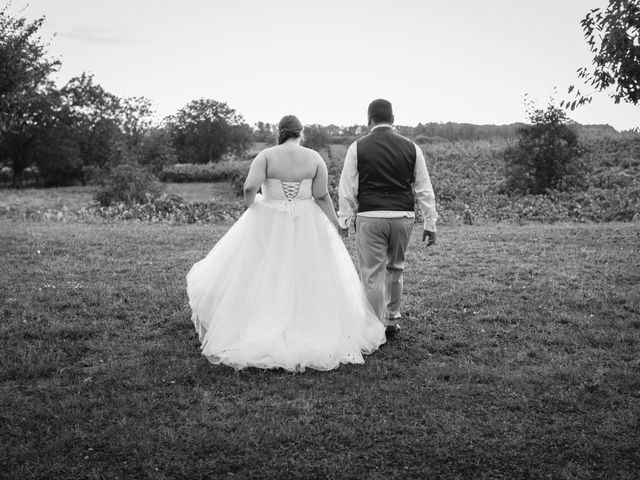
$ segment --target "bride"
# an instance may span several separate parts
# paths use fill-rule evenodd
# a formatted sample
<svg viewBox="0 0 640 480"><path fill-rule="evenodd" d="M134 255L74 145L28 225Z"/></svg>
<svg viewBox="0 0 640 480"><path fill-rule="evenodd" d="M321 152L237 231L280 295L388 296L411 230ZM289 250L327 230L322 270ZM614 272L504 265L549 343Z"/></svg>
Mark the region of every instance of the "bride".
<svg viewBox="0 0 640 480"><path fill-rule="evenodd" d="M334 369L342 363L364 363L363 355L375 351L385 340L384 327L368 303L353 263L338 233L338 221L327 187L327 167L318 152L301 146L303 126L295 116L288 115L279 122L278 145L261 151L252 162L244 187L244 196L247 210L204 258L193 266L187 276L187 289L193 322L200 338L202 353L213 364L221 363L240 369L247 367L278 368L294 371Z"/></svg>

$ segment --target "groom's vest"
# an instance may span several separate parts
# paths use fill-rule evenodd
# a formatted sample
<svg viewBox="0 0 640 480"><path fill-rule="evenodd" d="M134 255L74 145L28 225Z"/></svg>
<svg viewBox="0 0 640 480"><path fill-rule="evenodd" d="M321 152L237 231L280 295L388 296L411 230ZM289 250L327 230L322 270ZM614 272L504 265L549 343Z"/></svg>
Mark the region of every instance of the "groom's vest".
<svg viewBox="0 0 640 480"><path fill-rule="evenodd" d="M414 169L416 161L416 151L414 143L410 140L396 133L389 127L378 127L357 141L357 164L359 177L358 196L358 212L363 212L387 210L394 211L414 211L414 198L412 186L414 181Z"/></svg>

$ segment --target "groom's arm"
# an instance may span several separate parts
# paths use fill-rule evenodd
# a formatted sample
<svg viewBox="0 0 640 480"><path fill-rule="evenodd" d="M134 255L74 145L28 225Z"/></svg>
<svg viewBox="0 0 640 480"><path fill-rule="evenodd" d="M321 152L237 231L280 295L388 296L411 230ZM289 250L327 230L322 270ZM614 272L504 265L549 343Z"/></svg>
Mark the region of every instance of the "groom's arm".
<svg viewBox="0 0 640 480"><path fill-rule="evenodd" d="M357 165L357 146L355 141L350 146L346 154L338 188L339 200L339 206L338 217L339 223L342 228L349 228L351 222L354 217L358 207L358 185L359 177Z"/></svg>
<svg viewBox="0 0 640 480"><path fill-rule="evenodd" d="M416 162L414 172L414 192L419 204L424 221L424 232L436 232L436 223L438 216L435 206L435 197L433 189L427 169L425 159L421 148L415 144L416 152Z"/></svg>

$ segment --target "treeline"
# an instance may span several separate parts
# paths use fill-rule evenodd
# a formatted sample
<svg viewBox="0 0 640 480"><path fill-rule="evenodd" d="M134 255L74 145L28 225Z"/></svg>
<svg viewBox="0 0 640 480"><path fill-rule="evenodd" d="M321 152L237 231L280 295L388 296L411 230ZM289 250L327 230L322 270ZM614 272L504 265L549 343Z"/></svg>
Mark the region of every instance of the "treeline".
<svg viewBox="0 0 640 480"><path fill-rule="evenodd" d="M33 21L9 13L9 4L0 8L0 171L3 181L17 187L25 180L45 185L59 185L103 179L115 166L133 164L157 174L165 165L180 162L204 163L219 160L224 153L244 151L251 143L253 131L240 115L224 103L208 99L193 100L175 114L156 122L150 100L143 97L121 98L107 91L89 74L82 74L58 88L52 78L60 66L60 62L47 56L46 46L39 35L44 18Z"/></svg>
<svg viewBox="0 0 640 480"><path fill-rule="evenodd" d="M521 123L515 123L504 125L481 125L451 122L441 123L432 122L428 123L419 123L416 127L401 125L395 125L396 129L400 134L410 138L420 144L426 144L446 142L503 139L511 140L517 138L520 130L527 124ZM349 144L359 137L367 133L369 127L362 125L355 125L347 127L334 125L325 126L314 124L305 126L305 137L308 143L314 146L321 146L329 144ZM611 125L588 125L572 124L578 135L589 138L615 135L619 134ZM268 142L274 138L277 125L258 122L254 127L254 141Z"/></svg>
<svg viewBox="0 0 640 480"><path fill-rule="evenodd" d="M431 123L419 123L416 127L401 125L397 125L396 130L402 135L409 137L422 144L464 140L485 140L495 138L515 138L519 127L523 125L522 123L515 123L507 125L478 125L466 123L447 122L443 123L429 122ZM325 126L314 124L305 127L305 137L309 139L311 144L326 143L339 143L346 144L353 141L367 132L368 128L363 125L344 126L332 125ZM277 125L259 122L255 126L254 138L258 141L268 141L274 137Z"/></svg>

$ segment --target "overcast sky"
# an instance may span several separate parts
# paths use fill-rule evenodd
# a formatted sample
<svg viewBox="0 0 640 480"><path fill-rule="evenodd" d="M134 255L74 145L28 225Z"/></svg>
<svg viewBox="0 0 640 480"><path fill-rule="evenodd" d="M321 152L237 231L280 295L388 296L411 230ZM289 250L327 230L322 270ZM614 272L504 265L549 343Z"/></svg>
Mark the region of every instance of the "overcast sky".
<svg viewBox="0 0 640 480"><path fill-rule="evenodd" d="M349 125L366 123L366 107L373 98L388 98L393 104L398 125L448 121L498 125L526 120L523 96L528 93L544 107L557 87L559 101L569 85L580 84L575 70L592 62L579 22L590 8L606 6L607 0L267 0L27 0L13 0L12 12L29 3L24 13L29 18L45 15L44 40L50 40L50 53L63 61L58 77L59 84L86 71L94 74L97 82L117 96L148 96L161 116L172 114L191 100L204 97L226 102L252 124L260 120L273 123L287 113L297 114L304 123ZM569 114L580 123L607 123L620 130L640 126L640 107L617 105L605 94L597 94L592 104Z"/></svg>

